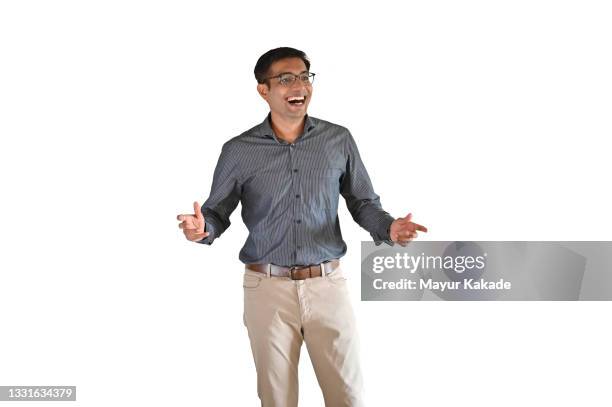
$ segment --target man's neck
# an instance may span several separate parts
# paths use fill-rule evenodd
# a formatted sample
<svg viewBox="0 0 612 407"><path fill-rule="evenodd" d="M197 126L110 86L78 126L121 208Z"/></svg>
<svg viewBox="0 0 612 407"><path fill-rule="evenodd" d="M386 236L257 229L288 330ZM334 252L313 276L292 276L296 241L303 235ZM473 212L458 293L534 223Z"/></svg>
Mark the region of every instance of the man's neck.
<svg viewBox="0 0 612 407"><path fill-rule="evenodd" d="M279 116L272 112L271 115L271 126L277 136L283 140L289 143L293 143L302 133L304 129L305 121L305 116L300 119L292 119L288 120L285 118Z"/></svg>

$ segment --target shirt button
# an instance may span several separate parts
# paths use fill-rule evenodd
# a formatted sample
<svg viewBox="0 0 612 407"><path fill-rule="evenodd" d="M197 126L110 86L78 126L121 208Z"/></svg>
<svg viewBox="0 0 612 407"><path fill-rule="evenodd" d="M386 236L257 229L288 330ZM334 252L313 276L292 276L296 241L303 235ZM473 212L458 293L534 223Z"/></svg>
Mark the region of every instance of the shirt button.
<svg viewBox="0 0 612 407"><path fill-rule="evenodd" d="M293 169L293 172L296 173L298 172L298 169Z"/></svg>
<svg viewBox="0 0 612 407"><path fill-rule="evenodd" d="M300 194L296 194L295 196L296 198L300 198Z"/></svg>
<svg viewBox="0 0 612 407"><path fill-rule="evenodd" d="M296 223L299 223L297 224L301 223L301 221L299 218L297 221L296 219Z"/></svg>
<svg viewBox="0 0 612 407"><path fill-rule="evenodd" d="M293 148L296 146L294 144L290 144L290 147Z"/></svg>

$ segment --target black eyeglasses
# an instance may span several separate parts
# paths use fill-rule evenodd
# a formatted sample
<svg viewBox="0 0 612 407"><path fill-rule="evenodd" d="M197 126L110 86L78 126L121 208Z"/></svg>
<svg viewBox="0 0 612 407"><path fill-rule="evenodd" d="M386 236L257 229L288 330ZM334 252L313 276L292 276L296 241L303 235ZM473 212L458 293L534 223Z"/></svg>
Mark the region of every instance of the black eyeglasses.
<svg viewBox="0 0 612 407"><path fill-rule="evenodd" d="M290 73L284 73L274 76L266 78L264 79L266 80L278 78L279 80L278 82L283 86L291 86L298 79L305 84L312 84L314 81L315 73L306 72L301 74L297 75Z"/></svg>

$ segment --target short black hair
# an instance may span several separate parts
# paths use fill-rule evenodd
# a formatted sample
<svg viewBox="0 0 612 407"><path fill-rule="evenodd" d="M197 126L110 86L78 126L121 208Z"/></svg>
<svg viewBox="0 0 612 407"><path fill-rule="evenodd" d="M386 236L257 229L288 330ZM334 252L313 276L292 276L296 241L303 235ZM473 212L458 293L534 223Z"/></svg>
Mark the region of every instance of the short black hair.
<svg viewBox="0 0 612 407"><path fill-rule="evenodd" d="M301 58L304 62L308 71L310 68L310 62L307 56L303 51L289 47L279 47L268 51L259 57L254 69L254 74L257 82L261 84L265 82L270 66L275 62L282 59L296 57Z"/></svg>

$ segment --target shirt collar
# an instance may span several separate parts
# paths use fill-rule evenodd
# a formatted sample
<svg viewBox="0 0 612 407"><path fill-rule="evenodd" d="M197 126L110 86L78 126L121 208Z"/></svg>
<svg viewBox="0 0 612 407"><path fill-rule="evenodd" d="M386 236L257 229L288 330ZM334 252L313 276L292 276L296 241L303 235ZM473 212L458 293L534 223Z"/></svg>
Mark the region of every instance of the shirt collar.
<svg viewBox="0 0 612 407"><path fill-rule="evenodd" d="M285 142L280 140L274 132L271 126L271 112L269 112L259 127L259 132L260 136L265 137L271 138L275 139L278 143ZM306 137L312 129L314 129L316 125L315 120L307 114L305 116L304 133L298 137L296 141Z"/></svg>

